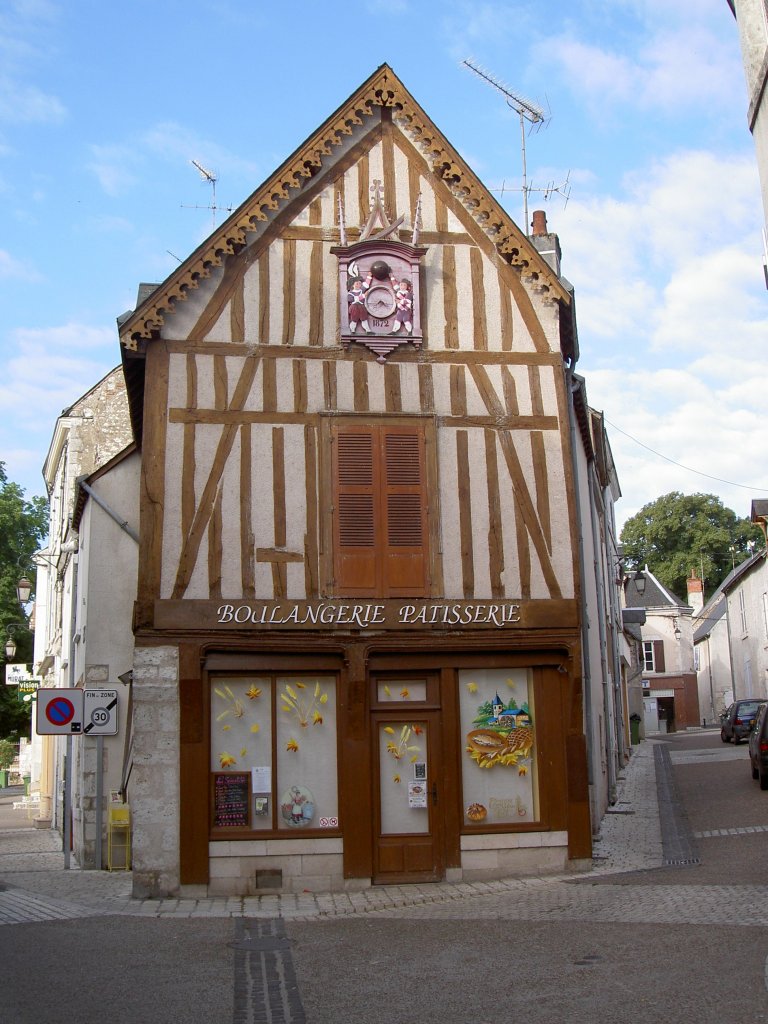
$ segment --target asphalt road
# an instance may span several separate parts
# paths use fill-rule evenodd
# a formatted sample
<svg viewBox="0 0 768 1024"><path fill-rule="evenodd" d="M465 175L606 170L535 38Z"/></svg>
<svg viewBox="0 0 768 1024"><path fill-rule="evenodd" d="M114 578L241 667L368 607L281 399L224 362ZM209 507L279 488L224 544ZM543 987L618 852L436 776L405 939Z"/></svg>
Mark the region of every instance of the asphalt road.
<svg viewBox="0 0 768 1024"><path fill-rule="evenodd" d="M768 832L743 833L742 828L768 825L768 798L751 779L745 747L722 746L717 732L668 737L677 813L688 829L698 863L531 887L530 893L503 893L332 919L248 923L240 919L165 919L107 916L0 927L0 1021L4 1024L103 1024L263 1024L339 1024L350 1020L362 1024L498 1024L502 1021L638 1024L654 1022L718 1024L725 1018L746 1023L768 1021L766 974L768 941ZM734 830L728 835L702 836L724 828Z"/></svg>

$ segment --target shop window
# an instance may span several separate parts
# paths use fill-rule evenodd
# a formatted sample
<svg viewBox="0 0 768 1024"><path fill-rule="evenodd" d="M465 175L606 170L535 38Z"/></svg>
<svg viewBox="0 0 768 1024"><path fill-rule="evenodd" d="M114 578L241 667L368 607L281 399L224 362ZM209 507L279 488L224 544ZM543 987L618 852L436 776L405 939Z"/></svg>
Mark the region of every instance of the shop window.
<svg viewBox="0 0 768 1024"><path fill-rule="evenodd" d="M261 674L257 676L213 676L211 688L211 800L213 833L236 831L244 837L252 833L274 832L291 835L304 829L338 828L336 689L334 676L304 676L280 674Z"/></svg>
<svg viewBox="0 0 768 1024"><path fill-rule="evenodd" d="M525 669L463 670L459 672L461 733L463 742L462 781L464 825L485 828L496 826L526 825L539 819L539 793L536 742L536 722L531 674Z"/></svg>
<svg viewBox="0 0 768 1024"><path fill-rule="evenodd" d="M378 597L424 596L427 592L428 564L425 433L422 424L392 425L338 426L333 429L334 578L337 592L344 595Z"/></svg>

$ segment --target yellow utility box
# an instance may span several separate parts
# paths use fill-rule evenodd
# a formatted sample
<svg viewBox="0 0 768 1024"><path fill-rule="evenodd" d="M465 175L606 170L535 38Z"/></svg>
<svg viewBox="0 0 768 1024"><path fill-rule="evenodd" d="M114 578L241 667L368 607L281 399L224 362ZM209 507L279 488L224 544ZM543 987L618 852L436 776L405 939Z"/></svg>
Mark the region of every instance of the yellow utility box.
<svg viewBox="0 0 768 1024"><path fill-rule="evenodd" d="M130 870L131 864L131 826L130 807L126 804L110 804L108 810L108 870Z"/></svg>

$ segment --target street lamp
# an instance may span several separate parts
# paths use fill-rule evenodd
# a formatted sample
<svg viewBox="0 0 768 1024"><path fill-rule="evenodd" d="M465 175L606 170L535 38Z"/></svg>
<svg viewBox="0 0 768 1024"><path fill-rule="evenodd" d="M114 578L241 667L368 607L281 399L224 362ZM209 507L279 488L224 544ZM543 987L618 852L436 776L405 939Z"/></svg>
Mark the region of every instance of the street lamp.
<svg viewBox="0 0 768 1024"><path fill-rule="evenodd" d="M642 596L644 593L646 585L646 577L642 570L638 570L635 574L633 580L638 594Z"/></svg>
<svg viewBox="0 0 768 1024"><path fill-rule="evenodd" d="M5 651L6 659L9 661L15 657L17 650L17 645L13 637L13 633L18 629L23 629L29 632L29 627L27 623L8 623L6 627L8 634L5 643Z"/></svg>
<svg viewBox="0 0 768 1024"><path fill-rule="evenodd" d="M24 606L29 603L33 587L32 583L25 574L18 582L16 588L17 595L20 605Z"/></svg>

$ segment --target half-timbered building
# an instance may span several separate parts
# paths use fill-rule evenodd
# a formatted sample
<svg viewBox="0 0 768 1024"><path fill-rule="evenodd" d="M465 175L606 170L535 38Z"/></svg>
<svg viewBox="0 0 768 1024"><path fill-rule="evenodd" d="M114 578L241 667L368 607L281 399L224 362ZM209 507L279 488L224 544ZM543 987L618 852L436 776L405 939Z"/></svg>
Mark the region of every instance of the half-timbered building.
<svg viewBox="0 0 768 1024"><path fill-rule="evenodd" d="M578 509L573 444L581 444L570 395L577 348L571 290L467 166L385 64L306 141L244 204L119 326L135 431L142 450L140 557L135 617L133 814L135 891L148 894L354 888L380 882L479 878L562 869L591 858L588 763L582 682Z"/></svg>

